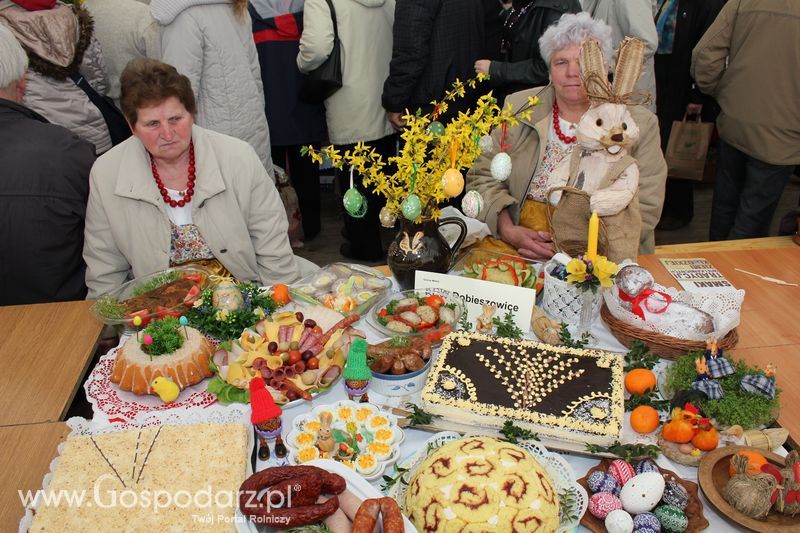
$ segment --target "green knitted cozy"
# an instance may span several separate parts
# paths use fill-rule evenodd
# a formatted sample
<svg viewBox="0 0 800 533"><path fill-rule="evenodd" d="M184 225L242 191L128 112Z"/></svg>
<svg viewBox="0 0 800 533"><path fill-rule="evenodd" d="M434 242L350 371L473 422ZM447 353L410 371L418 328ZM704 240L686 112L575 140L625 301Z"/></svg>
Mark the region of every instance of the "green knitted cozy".
<svg viewBox="0 0 800 533"><path fill-rule="evenodd" d="M352 341L343 375L344 380L368 380L372 377L372 373L367 364L366 359L366 355L368 344L365 339L357 338Z"/></svg>

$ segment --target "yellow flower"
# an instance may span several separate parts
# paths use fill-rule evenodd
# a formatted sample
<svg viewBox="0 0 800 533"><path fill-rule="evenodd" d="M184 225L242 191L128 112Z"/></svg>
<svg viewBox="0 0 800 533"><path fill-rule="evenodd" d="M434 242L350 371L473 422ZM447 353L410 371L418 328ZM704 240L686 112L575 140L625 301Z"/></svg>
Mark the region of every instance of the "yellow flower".
<svg viewBox="0 0 800 533"><path fill-rule="evenodd" d="M258 318L262 320L265 318L265 314L264 310L260 307L258 307L254 309L254 313Z"/></svg>
<svg viewBox="0 0 800 533"><path fill-rule="evenodd" d="M610 261L604 256L598 256L593 264L593 273L603 287L611 287L613 276L618 272L618 265Z"/></svg>
<svg viewBox="0 0 800 533"><path fill-rule="evenodd" d="M585 261L575 258L570 260L566 267L568 273L567 278L568 283L578 284L586 280L586 266Z"/></svg>
<svg viewBox="0 0 800 533"><path fill-rule="evenodd" d="M228 312L225 310L219 310L215 315L215 320L219 321L223 321L227 320L228 316Z"/></svg>

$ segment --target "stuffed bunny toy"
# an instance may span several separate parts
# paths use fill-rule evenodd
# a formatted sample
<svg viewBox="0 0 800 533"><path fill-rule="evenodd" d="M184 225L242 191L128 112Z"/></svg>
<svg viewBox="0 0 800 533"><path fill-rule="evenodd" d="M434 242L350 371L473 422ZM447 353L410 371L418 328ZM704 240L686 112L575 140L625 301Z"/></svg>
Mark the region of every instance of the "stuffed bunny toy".
<svg viewBox="0 0 800 533"><path fill-rule="evenodd" d="M604 242L601 246L609 259L615 262L637 258L641 224L638 195L639 173L637 162L628 154L639 138L639 130L627 107L634 87L642 68L645 44L638 39L626 38L619 47L613 85L608 82L607 69L599 43L591 38L582 44L580 56L581 74L591 106L577 124L577 146L573 149L569 162L569 173L561 172L561 176L553 176L548 183L548 200L556 207L550 217L555 243L584 242L588 231L588 221L592 212L596 212L602 221Z"/></svg>

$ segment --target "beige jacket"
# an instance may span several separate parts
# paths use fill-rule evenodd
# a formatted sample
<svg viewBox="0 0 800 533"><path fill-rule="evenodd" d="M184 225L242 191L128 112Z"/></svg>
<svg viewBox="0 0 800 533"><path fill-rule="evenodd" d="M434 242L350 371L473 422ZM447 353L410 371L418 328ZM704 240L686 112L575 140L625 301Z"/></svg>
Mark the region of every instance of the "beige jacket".
<svg viewBox="0 0 800 533"><path fill-rule="evenodd" d="M720 136L728 143L754 158L775 165L800 165L800 0L729 0L693 50L691 74L700 90L714 97L722 108L717 123Z"/></svg>
<svg viewBox="0 0 800 533"><path fill-rule="evenodd" d="M383 85L389 73L389 66L392 56L392 34L395 0L333 0L342 52L343 66L343 87L325 101L327 123L330 141L335 144L349 144L361 141L373 141L394 133L381 102ZM303 19L303 31L299 45L297 64L300 71L306 73L320 66L330 54L333 47L333 26L327 0L305 0Z"/></svg>
<svg viewBox="0 0 800 533"><path fill-rule="evenodd" d="M278 192L252 148L243 141L195 126L192 133L195 146L197 175L192 217L215 256L238 279L268 285L278 282L290 283L315 270L317 266L292 254L287 235L288 223ZM131 137L98 159L91 170L83 255L87 265L86 276L90 299L119 286L128 279L152 273L169 267L170 237L170 220L153 179L146 150L137 137Z"/></svg>
<svg viewBox="0 0 800 533"><path fill-rule="evenodd" d="M544 154L555 96L554 90L548 86L514 93L507 98L513 109L519 109L526 104L528 97L538 94L543 104L534 108L530 121L523 121L519 126L508 128L506 142L510 147L507 151L512 160L511 176L503 183L491 177L490 168L491 159L496 153L481 154L467 176L467 189L479 191L484 200L484 208L478 217L487 223L495 236L499 237L497 230L497 217L504 208L508 208L514 222L518 224L520 207L524 201L534 173ZM642 223L639 254L653 253L655 244L654 229L660 217L664 199L664 190L667 173L667 167L660 146L660 138L657 117L642 106L633 106L628 109L640 130L640 140L630 154L637 160L639 171L639 198ZM495 150L500 144L500 130L493 131Z"/></svg>
<svg viewBox="0 0 800 533"><path fill-rule="evenodd" d="M654 56L658 46L658 35L654 20L653 5L650 0L580 0L584 10L589 12L593 18L605 21L612 28L612 46L615 50L625 37L637 37L646 43L645 62L641 77L636 85L636 90L649 94L651 98L646 107L655 114L656 108L656 89L654 65Z"/></svg>
<svg viewBox="0 0 800 533"><path fill-rule="evenodd" d="M150 14L150 10L145 4L132 0L84 0L83 4L94 20L94 31L103 53L110 85L108 94L119 107L120 89L120 75L128 63L135 58L144 57L161 60L160 27Z"/></svg>

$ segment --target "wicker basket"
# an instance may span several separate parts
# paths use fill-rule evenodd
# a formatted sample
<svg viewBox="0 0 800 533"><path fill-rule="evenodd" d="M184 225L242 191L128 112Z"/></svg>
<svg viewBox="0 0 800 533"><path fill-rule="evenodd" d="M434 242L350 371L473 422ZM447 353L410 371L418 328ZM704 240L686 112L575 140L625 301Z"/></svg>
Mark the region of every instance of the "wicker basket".
<svg viewBox="0 0 800 533"><path fill-rule="evenodd" d="M552 276L550 272L554 265L552 261L544 264L544 278L542 302L541 306L554 318L568 324L574 325L580 322L583 290L565 281ZM593 296L593 302L592 321L596 319L600 312L600 308L603 302L602 291L598 290Z"/></svg>
<svg viewBox="0 0 800 533"><path fill-rule="evenodd" d="M601 311L601 317L617 340L626 347L630 345L633 340L640 340L649 348L652 353L666 359L676 360L690 351L703 351L706 347L706 342L681 339L634 327L620 320L613 316L604 302ZM737 329L732 329L718 344L718 348L726 350L734 348L739 340Z"/></svg>

